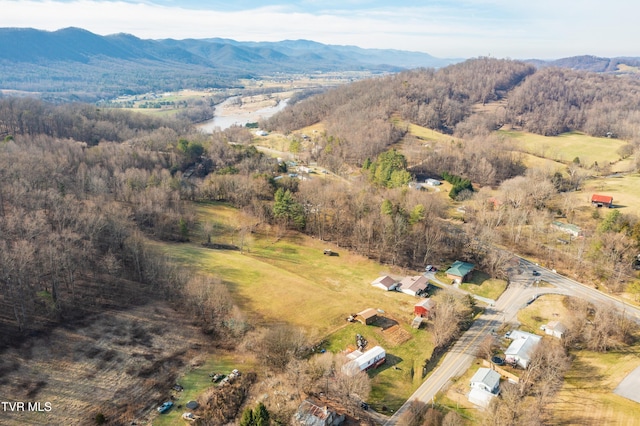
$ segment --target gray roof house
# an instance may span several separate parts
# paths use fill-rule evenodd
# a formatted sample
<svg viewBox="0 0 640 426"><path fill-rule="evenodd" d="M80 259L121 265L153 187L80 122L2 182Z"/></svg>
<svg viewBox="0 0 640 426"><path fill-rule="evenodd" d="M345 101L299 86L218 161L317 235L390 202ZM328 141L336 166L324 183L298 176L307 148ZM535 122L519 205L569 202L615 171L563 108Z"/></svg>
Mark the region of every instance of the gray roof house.
<svg viewBox="0 0 640 426"><path fill-rule="evenodd" d="M494 370L487 368L479 368L470 381L470 391L468 395L468 400L475 405L483 408L487 408L493 399L499 392L499 386L501 375Z"/></svg>
<svg viewBox="0 0 640 426"><path fill-rule="evenodd" d="M501 375L494 370L487 368L479 368L478 370L471 379L470 384L470 388L476 388L484 390L491 393L495 394L499 393L499 386Z"/></svg>

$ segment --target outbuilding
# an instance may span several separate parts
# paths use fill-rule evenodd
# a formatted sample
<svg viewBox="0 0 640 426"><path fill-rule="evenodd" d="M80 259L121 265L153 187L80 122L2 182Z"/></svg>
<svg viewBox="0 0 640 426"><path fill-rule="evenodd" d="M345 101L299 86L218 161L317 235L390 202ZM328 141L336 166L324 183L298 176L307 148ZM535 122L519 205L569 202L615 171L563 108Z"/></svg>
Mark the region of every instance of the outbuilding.
<svg viewBox="0 0 640 426"><path fill-rule="evenodd" d="M600 207L605 207L612 208L613 206L613 198L614 197L605 195L593 194L591 198L591 202L593 206Z"/></svg>
<svg viewBox="0 0 640 426"><path fill-rule="evenodd" d="M435 305L432 299L429 298L422 300L414 305L414 315L424 318L429 318L432 312Z"/></svg>
<svg viewBox="0 0 640 426"><path fill-rule="evenodd" d="M375 322L377 318L377 312L376 310L372 308L368 308L356 314L355 319L356 320L362 323L362 324L369 325Z"/></svg>
<svg viewBox="0 0 640 426"><path fill-rule="evenodd" d="M550 335L560 339L562 339L567 331L567 327L558 321L552 321L544 326L544 330L547 335Z"/></svg>
<svg viewBox="0 0 640 426"><path fill-rule="evenodd" d="M376 278L371 284L375 287L380 288L386 291L394 290L398 287L398 281L390 276L387 275Z"/></svg>

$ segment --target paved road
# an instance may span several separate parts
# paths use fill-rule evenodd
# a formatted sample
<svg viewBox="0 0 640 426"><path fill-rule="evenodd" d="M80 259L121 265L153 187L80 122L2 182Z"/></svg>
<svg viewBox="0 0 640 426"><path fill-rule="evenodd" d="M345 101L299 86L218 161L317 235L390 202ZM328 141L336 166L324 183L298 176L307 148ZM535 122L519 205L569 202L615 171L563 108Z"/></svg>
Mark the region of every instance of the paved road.
<svg viewBox="0 0 640 426"><path fill-rule="evenodd" d="M576 296L593 303L603 303L612 305L640 323L640 309L628 305L617 299L539 266L522 258L518 258L518 266L513 268L510 272L510 283L507 289L493 305L488 307L485 311L461 337L443 359L438 367L395 414L386 421L385 426L397 425L399 419L412 401L417 400L427 403L432 402L438 392L447 386L452 379L463 374L471 365L475 358L479 345L483 338L499 328L503 323L512 321L522 307L533 301L539 295L552 293ZM537 287L536 280L544 280L556 287ZM536 271L540 275L534 275L532 271Z"/></svg>
<svg viewBox="0 0 640 426"><path fill-rule="evenodd" d="M530 271L537 270L541 275L536 277L553 285L564 293L583 299L595 304L613 306L630 318L640 323L640 308L627 304L622 300L589 287L569 278L565 277L545 268L542 268L527 260L520 258L520 266L525 272L524 276Z"/></svg>

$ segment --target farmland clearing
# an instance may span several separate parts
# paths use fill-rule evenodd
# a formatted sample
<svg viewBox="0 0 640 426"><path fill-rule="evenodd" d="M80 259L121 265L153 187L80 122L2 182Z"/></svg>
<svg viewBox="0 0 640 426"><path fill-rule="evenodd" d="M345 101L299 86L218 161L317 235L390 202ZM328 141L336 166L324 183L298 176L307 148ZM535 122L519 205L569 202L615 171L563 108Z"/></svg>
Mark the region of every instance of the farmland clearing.
<svg viewBox="0 0 640 426"><path fill-rule="evenodd" d="M328 340L330 351L341 351L354 344L356 332L369 339L372 347L377 341L387 349L389 362L379 370L371 372L373 380L372 402L393 409L398 408L421 382L421 367L432 352L431 335L426 329L412 330L409 325L413 317L413 305L420 299L397 292L386 292L371 286L371 282L383 273L396 276L415 275L415 271L404 271L385 266L327 243L298 234L284 234L274 228L267 227L247 237L245 250L212 250L199 245L196 238L190 244L162 244L159 248L181 263L221 278L244 313L255 323L287 323L304 329L312 341ZM197 209L201 220L216 223L217 234L211 238L213 243L238 244L237 230L243 215L234 208L221 204L200 204ZM347 316L370 307L383 311L380 315L398 322L397 329L385 333L379 325L366 326L345 322ZM327 256L322 253L328 247L338 256Z"/></svg>
<svg viewBox="0 0 640 426"><path fill-rule="evenodd" d="M596 162L602 166L607 163L615 163L621 160L617 150L627 143L621 139L589 136L579 132L572 132L561 134L557 136L544 136L525 132L509 130L500 130L496 132L518 142L522 150L540 157L564 163L569 163L577 157L583 165L589 167Z"/></svg>

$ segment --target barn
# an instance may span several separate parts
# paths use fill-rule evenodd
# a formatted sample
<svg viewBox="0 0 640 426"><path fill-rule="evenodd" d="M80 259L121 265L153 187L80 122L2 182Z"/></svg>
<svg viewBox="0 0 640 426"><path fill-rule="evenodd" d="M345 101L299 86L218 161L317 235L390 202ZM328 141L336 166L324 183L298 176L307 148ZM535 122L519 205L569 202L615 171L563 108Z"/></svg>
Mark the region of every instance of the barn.
<svg viewBox="0 0 640 426"><path fill-rule="evenodd" d="M600 207L605 207L612 208L613 206L613 198L612 196L593 194L591 198L591 202L593 206Z"/></svg>
<svg viewBox="0 0 640 426"><path fill-rule="evenodd" d="M414 315L424 318L429 318L432 312L435 305L432 299L428 298L419 302L414 305Z"/></svg>

